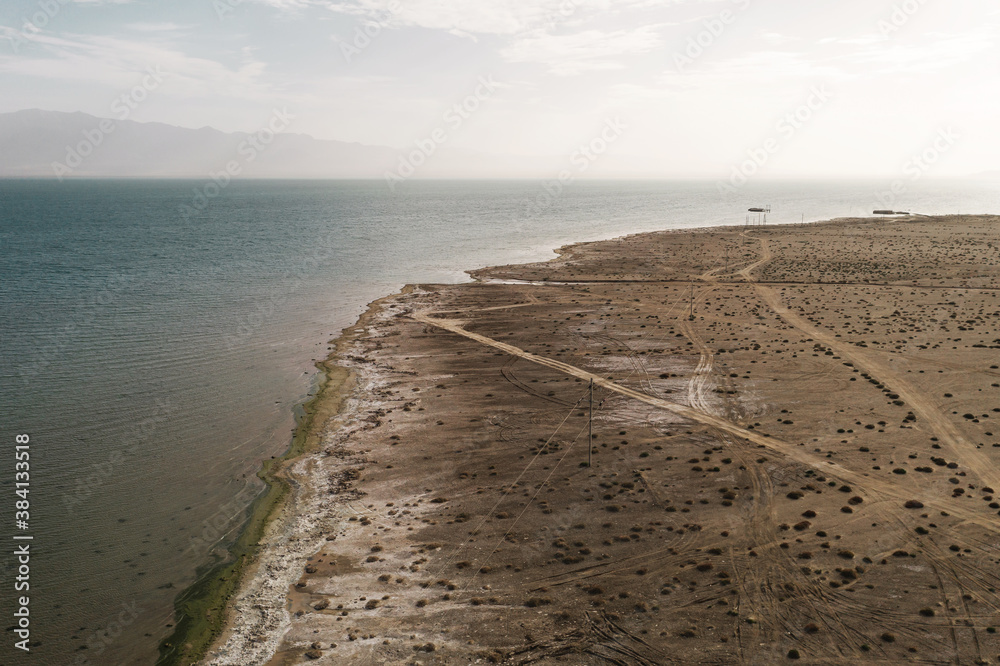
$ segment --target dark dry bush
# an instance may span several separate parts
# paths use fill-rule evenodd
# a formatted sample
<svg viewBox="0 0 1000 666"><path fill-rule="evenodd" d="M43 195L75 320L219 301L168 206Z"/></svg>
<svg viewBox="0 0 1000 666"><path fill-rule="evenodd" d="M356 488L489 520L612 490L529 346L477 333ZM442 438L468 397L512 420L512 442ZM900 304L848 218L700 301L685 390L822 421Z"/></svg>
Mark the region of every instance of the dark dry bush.
<svg viewBox="0 0 1000 666"><path fill-rule="evenodd" d="M905 508L910 509L917 509L924 508L924 504L918 500L908 500L904 505Z"/></svg>
<svg viewBox="0 0 1000 666"><path fill-rule="evenodd" d="M926 617L935 617L935 611L930 608L922 608L919 612L920 615Z"/></svg>

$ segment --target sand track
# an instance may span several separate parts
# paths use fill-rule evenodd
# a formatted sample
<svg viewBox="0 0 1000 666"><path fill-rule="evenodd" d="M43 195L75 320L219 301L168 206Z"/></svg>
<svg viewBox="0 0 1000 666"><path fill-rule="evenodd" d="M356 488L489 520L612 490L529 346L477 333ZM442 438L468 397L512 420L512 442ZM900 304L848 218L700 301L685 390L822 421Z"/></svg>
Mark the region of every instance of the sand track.
<svg viewBox="0 0 1000 666"><path fill-rule="evenodd" d="M560 361L531 353L509 344L465 330L462 320L437 319L426 313L415 313L410 316L416 321L437 327L524 359L588 381L592 380L596 386L640 401L731 434L782 454L792 460L865 489L874 496L880 495L906 502L920 492L918 487L908 492L901 492L902 483L892 484L846 468L831 461L815 457L793 445L771 436L752 431L713 415L694 408L676 404L618 384L606 378ZM927 498L925 504L945 510L969 522L992 528L999 524L994 516L970 511L957 503Z"/></svg>

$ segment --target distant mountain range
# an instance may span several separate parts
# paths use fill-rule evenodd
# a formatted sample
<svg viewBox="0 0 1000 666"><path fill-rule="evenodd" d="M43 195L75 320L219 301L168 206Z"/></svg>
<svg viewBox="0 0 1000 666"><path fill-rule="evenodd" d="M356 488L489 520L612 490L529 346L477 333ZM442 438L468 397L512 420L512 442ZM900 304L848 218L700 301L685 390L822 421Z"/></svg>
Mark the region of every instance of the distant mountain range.
<svg viewBox="0 0 1000 666"><path fill-rule="evenodd" d="M204 178L228 169L240 177L261 178L372 179L445 178L536 178L552 180L572 171L573 178L612 175L619 177L645 177L649 174L634 172L630 156L594 155L585 158L579 151L570 155L500 155L472 153L449 144L447 131L439 128L402 149L317 139L307 135L281 131L273 134L226 133L212 128L190 129L160 123L101 118L80 112L70 113L33 109L0 114L0 178L34 177L85 178ZM280 113L271 118L280 129Z"/></svg>
<svg viewBox="0 0 1000 666"><path fill-rule="evenodd" d="M212 128L188 129L160 123L105 119L82 113L25 110L0 115L0 177L203 177L229 168L244 177L291 178L380 178L399 161L399 151L386 147L314 139L307 135L281 132L256 136L244 133L225 133ZM274 126L279 129L282 123L279 117Z"/></svg>

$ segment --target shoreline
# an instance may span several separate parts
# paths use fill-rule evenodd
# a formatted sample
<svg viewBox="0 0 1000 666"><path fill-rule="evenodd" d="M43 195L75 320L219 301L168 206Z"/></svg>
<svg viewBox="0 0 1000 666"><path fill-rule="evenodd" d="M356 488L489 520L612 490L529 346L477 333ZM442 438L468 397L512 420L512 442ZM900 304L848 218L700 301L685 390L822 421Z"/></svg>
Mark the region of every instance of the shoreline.
<svg viewBox="0 0 1000 666"><path fill-rule="evenodd" d="M299 419L289 448L272 462L267 462L257 475L266 485L266 491L251 504L248 517L233 544L227 548L227 560L210 565L174 602L178 618L174 632L161 641L157 666L176 666L181 664L200 663L217 666L245 663L227 660L227 652L239 651L239 659L246 659L247 646L226 648L226 643L238 631L234 617L237 604L251 596L264 594L256 577L261 564L263 540L281 539L278 524L296 518L283 515L292 510L299 479L289 479L294 467L310 454L326 432L325 425L330 418L346 417L347 404L357 389L357 368L351 369L343 355L360 336L367 324L385 315L384 305L420 287L414 284L406 284L399 290L369 302L354 324L344 328L330 343L335 347L324 360L315 362L321 373L317 393L302 405L303 417ZM723 227L687 228L629 233L605 239L572 242L550 249L556 255L539 263L563 262L578 247L648 234L687 233ZM478 274L499 267L486 266L459 271L469 276L470 281L456 285L480 283ZM221 604L224 610L205 623L193 619L207 608L217 609ZM275 631L286 625L287 621L268 617L259 621ZM321 410L328 395L333 404ZM278 556L274 559L287 566L286 558ZM177 650L176 643L184 642L188 647ZM244 632L251 631L244 623L240 623ZM280 636L264 642L271 645ZM243 642L258 642L260 637L255 635L252 641Z"/></svg>
<svg viewBox="0 0 1000 666"><path fill-rule="evenodd" d="M476 269L467 272L476 281L459 285L408 285L403 291L372 302L356 324L346 329L335 341L335 349L322 364L329 372L338 367L351 378L332 390L327 386L314 399L335 395L338 401L336 413L317 423L317 419L310 420L313 446L305 454L287 462L288 475L295 490L269 524L255 569L249 571L230 607L226 633L215 644L204 664L293 664L304 655L311 659L379 658L387 661L403 660L403 655L436 650L434 660L454 658L504 659L515 654L559 654L559 645L549 645L531 637L515 637L511 618L542 625L536 628L544 636L559 630L535 610L539 605L561 606L570 600L572 589L557 593L549 589L547 597L519 598L524 569L541 575L542 569L554 566L545 556L543 542L552 541L552 536L543 536L553 530L566 535L553 542L553 546L570 541L573 519L583 524L590 516L578 499L560 499L565 491L551 486L548 506L543 502L542 516L525 518L525 530L540 530L543 535L528 538L505 556L506 570L497 571L498 562L491 560L497 550L508 551L503 538L489 555L472 544L480 530L502 530L508 512L492 517L487 505L475 496L496 491L482 485L487 477L511 472L487 463L512 442L531 441L532 431L544 436L550 416L534 416L526 422L521 412L534 413L540 406L573 405L570 397L559 397L575 384L564 387L551 377L551 368L564 368L576 381L595 376L602 389L623 394L611 399L613 414L601 415L602 430L629 429L629 442L623 441L610 452L595 448L603 458L611 454L627 461L637 481L622 485L626 504L609 504L606 511L639 513L628 520L640 518L665 503L669 518L667 533L661 527L644 528L641 532L661 533L656 538L672 544L671 551L696 546L703 528L707 535L720 522L727 527L723 539L739 541L730 545L732 558L719 560L713 556L715 570L753 566L754 562L737 553L748 544L752 559L754 550L773 548L779 540L787 548L787 536L774 524L775 534L766 538L767 546L756 542L761 536L729 532L740 528L734 521L736 514L726 509L722 514L709 513L699 520L706 525L673 524L673 505L663 494L701 493L702 477L710 480L713 472L739 481L746 473L725 468L726 463L706 471L696 466L698 478L684 478L680 471L667 472L675 463L660 463L660 467L640 468L640 459L657 454L664 434L682 451L690 438L694 447L705 448L701 441L719 436L717 433L729 431L719 448L742 461L741 470L751 469L759 489L747 496L733 491L734 498L722 501L723 507L737 504L757 516L763 508L758 504L778 491L776 486L806 483L818 470L862 489L859 504L881 494L891 504L900 502L900 492L913 494L962 518L967 527L939 518L940 527L955 533L993 524L993 520L931 495L931 489L948 488L931 483L928 487L909 489L905 481L911 477L891 477L904 490L870 479L874 472L859 473L857 455L841 449L833 441L838 436L859 436L836 434L826 446L831 447L830 454L845 459L832 463L813 459L806 449L792 449L796 437L805 435L774 434L774 426L754 431L772 404L800 405L796 409L805 412L807 425L817 423L829 392L855 390L857 377L846 375L803 404L803 387L780 388L792 378L789 370L822 365L825 356L850 358L852 362L833 363L830 370L822 370L821 379L840 366L840 372L865 372L864 376L893 372L868 350L876 345L880 354L897 354L880 339L856 351L816 328L824 318L809 322L788 310L771 296L772 290L793 287L810 293L826 294L821 290L845 286L865 294L890 287L901 294L905 289L995 290L999 283L994 269L980 268L977 258L968 268L950 265L946 273L932 272L923 266L868 260L861 256L866 238L875 233L897 234L900 239L915 231L935 233L950 242L962 243L950 224L988 234L991 218L980 216L924 218L922 216L886 221L865 218L842 218L807 225L798 224L755 228L748 232L740 226L643 232L601 241L572 243L556 250L557 256L544 262ZM655 319L657 329L671 330L649 339L642 318L626 326L627 331L605 336L603 351L593 341L581 343L577 333L568 338L557 323L551 348L576 346L571 367L551 357L552 352L537 351L542 331L529 332L550 316L555 321L580 317L585 339L610 326L600 319L612 320L628 308L607 308L617 283L625 293L645 302L651 290L663 290L665 307L651 305L636 306L646 312L646 321ZM759 335L777 335L772 353L761 345L719 350L715 366L758 362L759 354L779 354L768 358L779 370L758 366L752 372L762 372L778 385L749 381L749 365L742 380L737 374L711 376L703 367L715 354L708 347L720 343L709 339L716 325L747 321L740 325L764 326ZM895 401L909 403L922 420L929 420L938 436L930 441L944 442L929 448L942 448L966 466L970 474L982 476L989 483L992 475L922 392L923 387L907 387L902 376L885 381L900 394ZM463 564L479 570L457 591L429 603L437 619L431 628L417 619L426 616L427 586L444 573L444 567ZM468 613L482 614L484 623L489 612L503 611L504 630L492 639L470 627L469 641L450 636L468 622ZM820 362L791 359L783 354L793 352L788 339L794 337L772 322L783 321L799 329L800 341L791 344L813 345L818 338L826 347ZM694 284L699 284L699 299L713 300L705 295L736 291L742 295L719 306L738 309L724 316L737 319L711 319L706 303L694 310ZM798 259L812 254L793 245L775 244L794 235L803 240L796 242L831 248L821 255L825 264L818 268ZM712 635L698 641L716 640L714 648L699 644L706 653L735 657L731 642L717 630L718 619L710 619ZM873 539L854 523L839 523L835 529L843 533L844 544L854 541L860 551ZM589 472L584 464L575 469L565 465L561 473L586 486L588 478L598 478L605 461ZM644 424L637 425L634 399L674 413L673 416L646 414ZM686 298L688 284L692 284L692 317L673 321L677 303ZM769 448L780 462L754 463L746 446ZM635 603L642 619L667 612L654 602L657 597ZM386 571L378 584L386 593L377 601L365 571ZM648 585L636 588L628 580L618 599L645 597ZM484 374L482 363L491 368L502 362L490 357L499 356L511 359L503 366L504 383L493 380L495 370ZM594 609L624 607L633 602L585 598ZM765 603L758 593L741 586L739 597L752 607ZM577 556L556 553L565 564L594 558L590 548L583 548ZM723 271L720 243L734 252L732 270ZM680 393L680 407L670 407L679 398L642 397L658 384L657 393ZM647 659L660 659L652 645L629 644ZM746 310L746 302L762 299L762 305L771 311L769 320L756 310ZM468 597L473 582L492 582L481 597ZM792 522L784 507L777 506L779 499L768 499L769 511ZM634 541L605 539L603 549L626 548ZM811 639L796 637L798 647L780 649L803 650L803 644L814 652L820 649ZM501 488L507 487L496 506L511 499L507 496L519 482L501 481ZM832 261L836 250L850 241L852 252L844 253L845 261ZM843 637L856 657L864 651L856 638ZM898 434L883 436L907 444L907 419ZM659 643L676 647L676 636L661 631ZM573 517L554 522L543 514L566 511ZM878 539L896 539L900 544L908 540L895 529ZM480 333L495 348L488 354L476 341ZM907 251L933 251L910 238ZM624 357L608 349L628 338ZM556 469L573 448L575 440L562 448ZM564 622L578 623L584 620L566 609ZM466 313L461 320L438 319L450 312ZM472 438L473 443L450 452L447 447ZM872 410L899 409L891 406L860 402L857 406L873 404ZM532 383L551 384L555 392L532 388ZM451 425L471 421L465 415L477 416L478 426ZM618 626L620 610L603 619ZM471 532L459 524L474 519L478 525ZM776 265L771 250L789 255ZM519 336L512 347L497 336ZM872 653L888 658L889 647L882 646ZM514 375L511 363L530 361ZM511 438L504 423L516 423L512 432L522 433ZM676 338L688 339L688 348L668 341ZM899 295L882 296L900 308ZM517 280L516 284L490 284L488 280ZM776 634L771 638L778 646L790 642ZM526 512L538 494L526 494ZM457 377L466 377L467 387L454 386ZM660 594L680 593L671 583ZM639 368L646 377L637 384L633 377ZM853 411L855 398L839 398ZM673 432L687 422L687 436ZM477 322L475 335L465 335L472 322ZM534 460L540 454L557 452L533 449ZM966 251L970 257L985 248L974 248ZM408 446L391 450L389 447L403 441ZM767 654L766 658L784 659L784 654ZM533 346L536 351L530 355L519 350ZM544 487L553 473L538 479ZM397 464L412 473L392 471ZM470 578L460 571L448 573L458 577ZM766 576L789 576L776 570ZM956 644L955 650L964 655L966 648ZM892 586L894 573L882 583ZM840 511L841 517L862 510ZM878 250L903 256L900 250ZM586 534L602 531L596 524ZM531 312L536 314L514 317L514 313ZM363 557L369 546L376 554ZM456 560L463 555L475 564ZM758 531L765 523L750 523ZM337 611L327 605L340 601ZM776 548L769 556L781 559ZM701 354L701 363L695 368L695 358ZM433 310L435 317L418 313ZM349 623L335 624L350 615ZM455 470L466 470L455 480ZM840 276L843 282L825 281ZM551 367L538 369L531 362ZM916 280L939 283L920 285ZM435 400L432 388L441 391ZM731 438L743 439L747 444L740 444ZM688 490L664 491L662 487ZM834 590L844 585L829 583ZM783 420L789 430L792 420ZM658 526L665 523L655 521L648 524ZM270 570L262 575L260 566ZM808 585L801 579L795 585Z"/></svg>

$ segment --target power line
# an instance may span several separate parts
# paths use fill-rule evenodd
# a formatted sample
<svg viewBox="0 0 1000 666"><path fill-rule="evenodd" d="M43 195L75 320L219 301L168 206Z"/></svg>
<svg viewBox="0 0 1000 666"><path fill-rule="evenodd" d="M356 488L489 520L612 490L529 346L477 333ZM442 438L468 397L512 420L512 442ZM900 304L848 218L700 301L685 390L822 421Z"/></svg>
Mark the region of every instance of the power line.
<svg viewBox="0 0 1000 666"><path fill-rule="evenodd" d="M452 562L468 544L472 536L481 529L489 518L497 509L514 489L538 458L547 448L555 436L586 397L585 395L579 398L543 445L539 449L519 475L510 485L476 527L462 544L458 546L450 558L443 563L436 571L435 575Z"/></svg>

